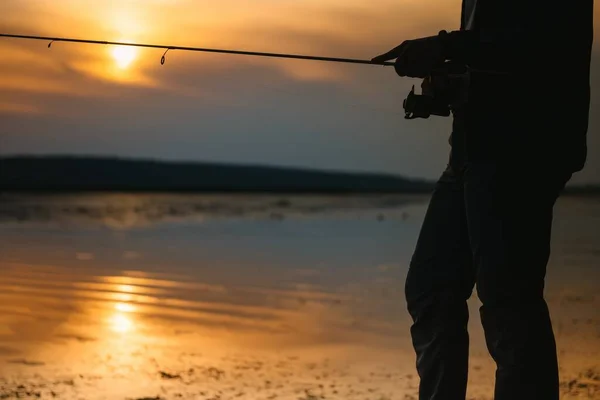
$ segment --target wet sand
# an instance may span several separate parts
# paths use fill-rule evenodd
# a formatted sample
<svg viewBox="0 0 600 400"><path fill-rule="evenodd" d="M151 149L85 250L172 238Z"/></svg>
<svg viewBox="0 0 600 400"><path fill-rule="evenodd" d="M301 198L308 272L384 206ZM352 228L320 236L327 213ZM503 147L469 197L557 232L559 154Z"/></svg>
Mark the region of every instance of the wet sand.
<svg viewBox="0 0 600 400"><path fill-rule="evenodd" d="M364 399L377 400L417 399L417 380L402 287L425 208L427 197L378 196L341 198L331 197L89 195L85 196L15 197L0 199L0 398L115 399ZM563 399L600 399L600 234L600 199L562 198L556 208L553 253L548 270L547 295L558 341ZM471 302L471 351L469 399L492 399L494 366L485 349L474 292Z"/></svg>

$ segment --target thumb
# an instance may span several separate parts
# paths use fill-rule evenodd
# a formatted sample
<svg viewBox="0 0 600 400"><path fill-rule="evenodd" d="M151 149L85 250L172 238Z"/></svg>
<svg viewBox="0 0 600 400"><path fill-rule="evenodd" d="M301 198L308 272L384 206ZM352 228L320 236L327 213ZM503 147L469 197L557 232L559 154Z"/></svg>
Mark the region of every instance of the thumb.
<svg viewBox="0 0 600 400"><path fill-rule="evenodd" d="M398 58L399 57L403 54L410 43L410 41L405 41L400 45L389 51L379 56L376 57L371 61L376 62L382 62Z"/></svg>
<svg viewBox="0 0 600 400"><path fill-rule="evenodd" d="M384 53L386 54L379 55L371 59L372 62L377 63L381 63L390 60L392 57L389 56L389 53Z"/></svg>

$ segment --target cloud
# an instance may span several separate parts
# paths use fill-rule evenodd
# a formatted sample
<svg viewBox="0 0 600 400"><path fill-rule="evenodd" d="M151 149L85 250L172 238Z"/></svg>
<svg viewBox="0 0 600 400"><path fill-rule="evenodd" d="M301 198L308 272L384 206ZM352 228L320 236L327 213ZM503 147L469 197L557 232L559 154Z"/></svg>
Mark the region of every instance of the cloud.
<svg viewBox="0 0 600 400"><path fill-rule="evenodd" d="M401 103L415 81L398 78L390 68L169 51L165 65L160 66L161 49L140 50L130 69L118 70L108 47L56 43L49 50L43 42L0 40L4 56L0 71L0 116L3 132L1 152L102 154L179 159L260 163L354 170L391 172L435 178L447 161L450 119L433 118L427 121L404 121ZM270 0L217 2L150 0L126 0L111 3L64 0L59 3L36 0L3 0L0 30L5 31L196 46L310 54L367 59L410 37L432 34L443 28L456 28L459 16L458 1L437 0L433 14L430 3L413 1L306 0L301 3ZM600 180L600 117L592 111L590 126L590 155L587 169L575 178L581 181ZM594 73L592 108L598 108L600 82ZM596 51L593 70L597 70L600 60Z"/></svg>

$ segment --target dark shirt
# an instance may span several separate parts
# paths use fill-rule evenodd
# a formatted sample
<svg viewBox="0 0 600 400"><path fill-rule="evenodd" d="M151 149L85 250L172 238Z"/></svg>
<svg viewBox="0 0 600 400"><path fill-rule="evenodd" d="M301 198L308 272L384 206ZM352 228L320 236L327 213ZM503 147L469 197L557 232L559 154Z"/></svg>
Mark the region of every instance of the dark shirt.
<svg viewBox="0 0 600 400"><path fill-rule="evenodd" d="M469 88L469 99L459 125L464 128L467 158L471 160L490 159L503 161L518 160L530 160L560 165L575 171L582 169L585 163L590 96L590 66L593 35L593 0L574 0L569 2L554 0L463 0L461 29L450 34L447 58L467 63L475 70L504 72L504 74L473 72Z"/></svg>
<svg viewBox="0 0 600 400"><path fill-rule="evenodd" d="M472 30L474 26L475 8L476 10L477 0L464 0L463 5L463 9L461 21L461 26L466 30Z"/></svg>

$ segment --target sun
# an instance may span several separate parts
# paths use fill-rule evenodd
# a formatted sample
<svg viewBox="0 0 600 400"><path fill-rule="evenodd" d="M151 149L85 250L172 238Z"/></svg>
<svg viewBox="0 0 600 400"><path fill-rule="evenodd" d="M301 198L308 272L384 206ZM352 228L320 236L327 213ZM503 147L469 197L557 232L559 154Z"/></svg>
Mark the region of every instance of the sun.
<svg viewBox="0 0 600 400"><path fill-rule="evenodd" d="M117 66L122 69L127 69L136 58L137 56L137 51L134 47L124 46L117 46L112 49L112 56Z"/></svg>

